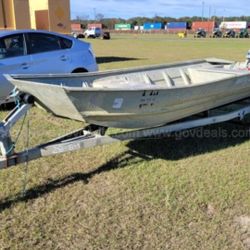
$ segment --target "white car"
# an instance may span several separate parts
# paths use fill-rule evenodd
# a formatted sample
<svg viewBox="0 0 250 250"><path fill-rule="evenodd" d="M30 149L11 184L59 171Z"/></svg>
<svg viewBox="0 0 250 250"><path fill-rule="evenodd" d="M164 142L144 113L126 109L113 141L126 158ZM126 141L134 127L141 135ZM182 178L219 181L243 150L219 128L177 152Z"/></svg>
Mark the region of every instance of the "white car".
<svg viewBox="0 0 250 250"><path fill-rule="evenodd" d="M94 27L92 28L87 29L84 33L84 36L87 38L94 38L101 37L102 35L102 29L97 27L97 28Z"/></svg>
<svg viewBox="0 0 250 250"><path fill-rule="evenodd" d="M17 30L15 31L4 31L0 32L0 104L9 102L8 97L13 88L13 86L4 78L3 74L28 74L59 73L75 73L97 71L98 69L95 56L89 43L84 42L69 36L63 35L57 33L45 31L25 30Z"/></svg>

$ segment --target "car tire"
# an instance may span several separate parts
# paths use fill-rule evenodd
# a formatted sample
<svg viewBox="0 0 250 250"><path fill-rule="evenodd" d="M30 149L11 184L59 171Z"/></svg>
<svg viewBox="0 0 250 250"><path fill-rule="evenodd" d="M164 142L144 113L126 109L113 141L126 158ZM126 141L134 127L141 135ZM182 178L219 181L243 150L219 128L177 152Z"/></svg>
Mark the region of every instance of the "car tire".
<svg viewBox="0 0 250 250"><path fill-rule="evenodd" d="M78 34L80 35L77 35L77 39L85 38L86 37L82 34Z"/></svg>
<svg viewBox="0 0 250 250"><path fill-rule="evenodd" d="M78 69L74 69L71 73L86 73L89 71L84 68L76 68Z"/></svg>

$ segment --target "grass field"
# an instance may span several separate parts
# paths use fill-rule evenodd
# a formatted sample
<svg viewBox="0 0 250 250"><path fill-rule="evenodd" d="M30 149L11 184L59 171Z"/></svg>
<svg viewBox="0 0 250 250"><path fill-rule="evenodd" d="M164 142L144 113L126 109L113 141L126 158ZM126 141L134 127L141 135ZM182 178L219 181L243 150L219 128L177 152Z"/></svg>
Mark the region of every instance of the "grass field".
<svg viewBox="0 0 250 250"><path fill-rule="evenodd" d="M118 143L41 159L0 172L0 249L151 249L250 249L250 151L249 128L229 123L193 130L189 133L180 133L168 138ZM88 40L92 43L101 70L153 64L208 57L218 57L233 60L244 60L245 55L250 46L250 39L179 39L162 35L115 35L110 41L100 40ZM24 126L24 130L19 139L17 148L25 148L27 141L27 122L30 126L29 137L30 146L83 126L79 123L55 117L37 108L33 108L29 113ZM0 119L6 115L6 111L0 111ZM12 134L17 134L20 123Z"/></svg>

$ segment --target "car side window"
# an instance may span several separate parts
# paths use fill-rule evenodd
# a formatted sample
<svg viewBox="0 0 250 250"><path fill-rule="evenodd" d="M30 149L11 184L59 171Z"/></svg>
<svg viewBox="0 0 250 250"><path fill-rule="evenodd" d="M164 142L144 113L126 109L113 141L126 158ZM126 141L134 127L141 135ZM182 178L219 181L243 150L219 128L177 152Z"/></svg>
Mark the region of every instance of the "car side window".
<svg viewBox="0 0 250 250"><path fill-rule="evenodd" d="M68 49L72 47L72 41L68 39L64 38L62 38L60 39L61 43L61 48L64 49Z"/></svg>
<svg viewBox="0 0 250 250"><path fill-rule="evenodd" d="M45 52L54 51L62 49L61 46L60 37L54 36L55 35L36 33L32 33L28 35L29 39L29 43L28 41L29 47L29 53L32 54Z"/></svg>
<svg viewBox="0 0 250 250"><path fill-rule="evenodd" d="M12 57L23 56L25 53L24 45L24 41L23 34L14 34L16 35L11 35L0 39L0 60L3 59Z"/></svg>

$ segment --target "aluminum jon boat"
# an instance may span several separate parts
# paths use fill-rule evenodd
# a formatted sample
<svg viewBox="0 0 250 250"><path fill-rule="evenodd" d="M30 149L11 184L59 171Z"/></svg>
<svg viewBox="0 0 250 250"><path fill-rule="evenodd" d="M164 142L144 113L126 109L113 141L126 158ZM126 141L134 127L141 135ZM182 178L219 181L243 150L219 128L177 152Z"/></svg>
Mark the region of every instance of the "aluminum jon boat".
<svg viewBox="0 0 250 250"><path fill-rule="evenodd" d="M231 66L232 62L219 59L203 59L201 60L194 60L177 63L120 70L116 70L92 73L57 75L7 75L5 76L19 91L27 93L35 97L36 102L54 114L59 116L86 122L87 123L105 127L128 128L147 128L159 126L187 117L191 115L230 103L250 96L250 71Z"/></svg>

